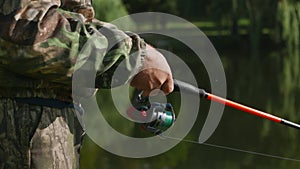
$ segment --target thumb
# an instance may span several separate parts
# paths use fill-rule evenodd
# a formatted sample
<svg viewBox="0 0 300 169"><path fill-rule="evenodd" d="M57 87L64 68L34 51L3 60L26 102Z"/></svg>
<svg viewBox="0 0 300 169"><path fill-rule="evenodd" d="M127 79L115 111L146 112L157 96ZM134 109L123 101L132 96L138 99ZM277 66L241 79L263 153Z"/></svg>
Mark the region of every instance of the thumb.
<svg viewBox="0 0 300 169"><path fill-rule="evenodd" d="M162 91L166 94L167 94L171 93L174 89L174 82L172 78L170 76L164 83L161 88Z"/></svg>

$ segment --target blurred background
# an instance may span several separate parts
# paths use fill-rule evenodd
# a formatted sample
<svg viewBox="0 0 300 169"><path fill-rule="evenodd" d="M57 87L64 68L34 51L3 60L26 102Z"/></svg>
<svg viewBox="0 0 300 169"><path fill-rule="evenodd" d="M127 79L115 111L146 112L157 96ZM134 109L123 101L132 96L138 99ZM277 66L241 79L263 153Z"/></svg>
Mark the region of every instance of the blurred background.
<svg viewBox="0 0 300 169"><path fill-rule="evenodd" d="M300 57L299 52L300 44L300 0L294 0L170 0L166 1L160 0L93 0L93 5L98 19L109 22L126 15L141 12L162 12L176 15L187 20L195 25L206 34L216 49L222 61L225 70L227 82L227 97L234 100L295 122L300 123ZM86 169L209 169L267 169L271 168L278 169L300 169L300 162L268 157L188 142L182 142L167 152L158 156L140 159L126 158L114 155L102 149L86 136L84 140L81 159L81 168ZM299 131L264 120L230 108L226 108L221 121L213 136L206 142L213 144L296 159L300 159L300 135ZM146 35L142 37L148 42L159 48L165 49L175 54L183 59L193 71L199 86L209 91L210 87L207 73L201 62L190 49L173 39L156 35ZM137 129L134 124L123 121L114 108L109 91L102 90L98 94L98 98L101 103L101 110L109 123L117 130L134 135ZM197 122L185 139L196 141L206 118L210 102L201 99L201 105ZM185 36L194 36L189 33L189 28L184 25L165 24L161 22L163 24L150 25L150 29L172 29ZM176 106L179 102L177 94L170 94L167 100ZM130 20L128 24L134 24L134 20Z"/></svg>

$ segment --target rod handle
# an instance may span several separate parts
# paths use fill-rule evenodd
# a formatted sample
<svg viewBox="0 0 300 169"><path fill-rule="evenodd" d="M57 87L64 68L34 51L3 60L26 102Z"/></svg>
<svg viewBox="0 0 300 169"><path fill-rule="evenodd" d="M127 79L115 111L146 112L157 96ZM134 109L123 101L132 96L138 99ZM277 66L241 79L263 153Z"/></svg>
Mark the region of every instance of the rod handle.
<svg viewBox="0 0 300 169"><path fill-rule="evenodd" d="M198 88L188 83L175 79L174 80L174 91L179 91L189 94L196 95L200 95L201 98L203 98L207 95L206 94L205 90L201 89Z"/></svg>

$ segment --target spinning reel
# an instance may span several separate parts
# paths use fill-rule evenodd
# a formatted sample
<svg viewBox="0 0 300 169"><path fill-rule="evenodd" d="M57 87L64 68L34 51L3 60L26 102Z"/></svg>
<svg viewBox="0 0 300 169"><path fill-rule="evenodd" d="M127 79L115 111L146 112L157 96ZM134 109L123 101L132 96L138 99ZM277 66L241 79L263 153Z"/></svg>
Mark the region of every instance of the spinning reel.
<svg viewBox="0 0 300 169"><path fill-rule="evenodd" d="M159 103L157 102L149 103L149 98L142 98L142 92L136 97L135 101L131 107L127 110L127 114L129 118L130 118L136 122L141 124L141 128L146 131L157 135L160 134L168 129L174 124L175 120L175 114L172 105L169 103Z"/></svg>

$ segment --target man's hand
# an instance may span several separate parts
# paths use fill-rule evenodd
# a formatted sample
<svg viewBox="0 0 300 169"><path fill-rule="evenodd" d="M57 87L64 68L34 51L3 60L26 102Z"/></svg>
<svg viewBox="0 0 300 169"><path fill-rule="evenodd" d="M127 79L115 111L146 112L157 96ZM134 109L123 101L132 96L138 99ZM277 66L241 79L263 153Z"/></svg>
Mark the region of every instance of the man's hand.
<svg viewBox="0 0 300 169"><path fill-rule="evenodd" d="M172 92L174 87L172 75L171 70L166 60L162 54L152 47L148 45L147 44L146 51L147 55L145 59L144 64L140 72L136 75L134 77L130 84L132 86L140 90L143 90L143 96L148 96L152 90L156 89L160 89L166 94L168 94Z"/></svg>

